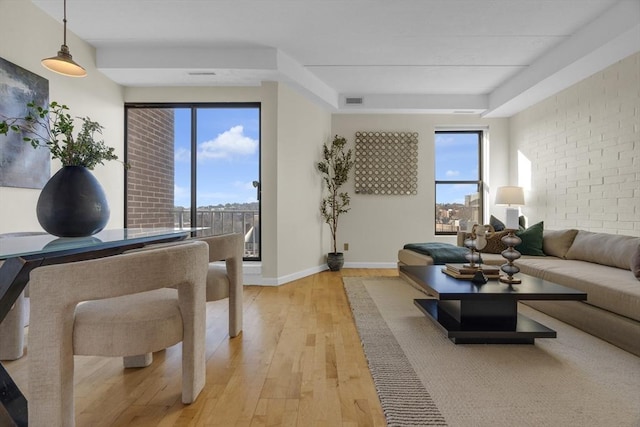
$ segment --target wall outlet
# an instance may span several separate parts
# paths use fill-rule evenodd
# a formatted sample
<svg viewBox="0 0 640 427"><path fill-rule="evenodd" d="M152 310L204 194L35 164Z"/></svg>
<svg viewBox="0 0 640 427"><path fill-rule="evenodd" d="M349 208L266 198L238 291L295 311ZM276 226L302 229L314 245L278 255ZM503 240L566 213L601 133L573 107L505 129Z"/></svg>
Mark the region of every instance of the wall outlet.
<svg viewBox="0 0 640 427"><path fill-rule="evenodd" d="M344 243L344 251L348 251L349 249L349 243Z"/></svg>

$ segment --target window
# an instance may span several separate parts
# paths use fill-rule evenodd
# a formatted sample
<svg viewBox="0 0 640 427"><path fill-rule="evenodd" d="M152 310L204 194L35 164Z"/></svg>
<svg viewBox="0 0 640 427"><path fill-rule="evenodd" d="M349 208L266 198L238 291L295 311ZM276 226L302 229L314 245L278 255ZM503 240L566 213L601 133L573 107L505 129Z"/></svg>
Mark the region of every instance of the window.
<svg viewBox="0 0 640 427"><path fill-rule="evenodd" d="M476 223L482 223L483 213L482 178L482 131L435 131L435 235L456 234L459 229L466 229L467 222Z"/></svg>
<svg viewBox="0 0 640 427"><path fill-rule="evenodd" d="M259 197L260 155L260 103L209 103L205 104L126 104L126 156L133 167L127 172L125 222L127 227L208 227L213 234L242 233L245 237L244 260L260 260L260 202Z"/></svg>

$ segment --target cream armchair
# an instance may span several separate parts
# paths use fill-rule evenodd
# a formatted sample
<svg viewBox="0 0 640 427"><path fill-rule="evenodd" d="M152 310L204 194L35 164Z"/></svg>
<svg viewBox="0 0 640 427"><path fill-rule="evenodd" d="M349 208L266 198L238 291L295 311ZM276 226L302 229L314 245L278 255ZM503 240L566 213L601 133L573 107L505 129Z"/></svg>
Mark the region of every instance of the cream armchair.
<svg viewBox="0 0 640 427"><path fill-rule="evenodd" d="M243 313L243 269L244 239L242 234L236 233L209 237L203 237L196 239L207 243L209 247L209 266L207 275L206 300L212 301L229 298L229 337L235 337L242 331ZM215 261L225 261L225 266L216 265Z"/></svg>
<svg viewBox="0 0 640 427"><path fill-rule="evenodd" d="M31 317L28 338L29 397L28 405L30 426L65 427L74 425L74 355L133 356L160 350L182 341L182 403L192 403L204 387L205 377L206 280L208 260L208 246L202 242L193 242L166 246L99 259L37 268L30 275Z"/></svg>

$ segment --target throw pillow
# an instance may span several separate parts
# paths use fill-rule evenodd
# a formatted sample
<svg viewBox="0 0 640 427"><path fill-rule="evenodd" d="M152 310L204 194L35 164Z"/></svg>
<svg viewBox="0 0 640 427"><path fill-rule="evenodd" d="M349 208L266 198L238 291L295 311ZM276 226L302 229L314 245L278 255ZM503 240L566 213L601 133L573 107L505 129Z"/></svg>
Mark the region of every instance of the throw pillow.
<svg viewBox="0 0 640 427"><path fill-rule="evenodd" d="M521 215L518 220L520 229L521 228L524 229L526 228L526 220L525 216Z"/></svg>
<svg viewBox="0 0 640 427"><path fill-rule="evenodd" d="M491 238L487 239L487 244L482 250L483 253L499 254L508 247L500 240L509 232L505 230L500 232L496 232Z"/></svg>
<svg viewBox="0 0 640 427"><path fill-rule="evenodd" d="M505 228L505 224L494 216L492 215L491 214L489 224L493 227L496 232L499 232L504 230Z"/></svg>
<svg viewBox="0 0 640 427"><path fill-rule="evenodd" d="M543 229L544 225L542 221L524 230L520 230L515 233L522 240L521 244L514 248L523 255L545 256L543 249Z"/></svg>
<svg viewBox="0 0 640 427"><path fill-rule="evenodd" d="M546 255L564 258L567 252L571 246L578 232L576 229L569 229L565 230L545 230L543 234L543 250Z"/></svg>
<svg viewBox="0 0 640 427"><path fill-rule="evenodd" d="M640 280L640 246L639 244L635 252L632 257L631 262L631 270L635 277L639 280Z"/></svg>

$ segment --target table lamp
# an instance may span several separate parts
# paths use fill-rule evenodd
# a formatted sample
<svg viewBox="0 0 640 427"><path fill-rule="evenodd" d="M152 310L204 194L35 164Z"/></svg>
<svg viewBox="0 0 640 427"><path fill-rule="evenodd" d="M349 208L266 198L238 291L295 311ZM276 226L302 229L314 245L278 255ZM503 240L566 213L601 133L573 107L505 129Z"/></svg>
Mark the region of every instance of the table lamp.
<svg viewBox="0 0 640 427"><path fill-rule="evenodd" d="M509 233L500 240L508 247L501 254L508 261L501 266L501 270L508 276L500 276L499 280L504 283L513 284L521 283L521 280L513 277L520 270L513 262L522 256L514 247L522 243L522 239L515 235L515 231L519 229L519 224L518 220L519 214L519 208L514 206L520 206L524 205L524 191L522 187L510 186L504 186L497 189L495 201L495 205L507 205L505 227Z"/></svg>

